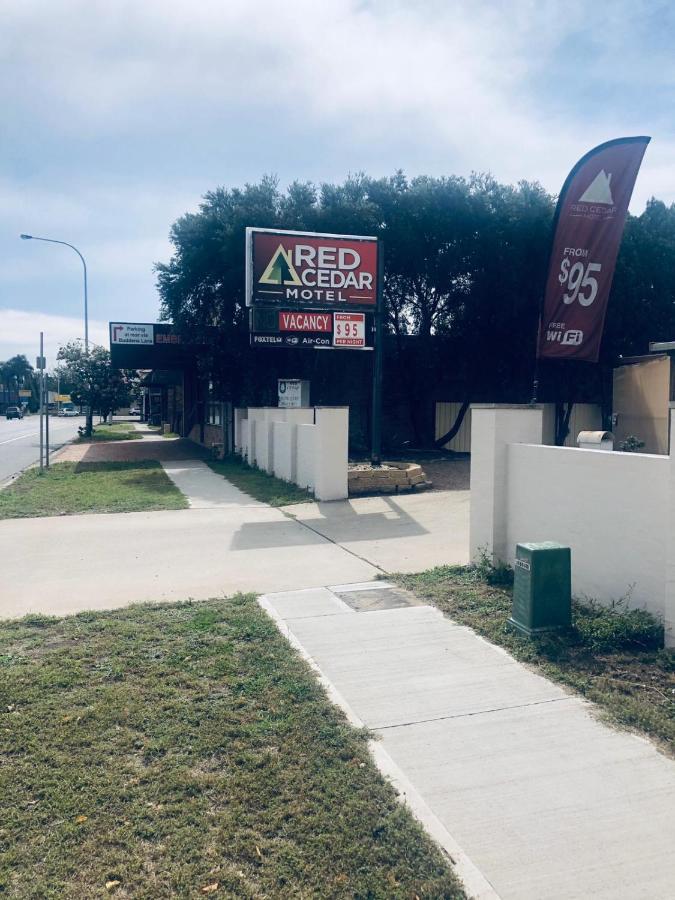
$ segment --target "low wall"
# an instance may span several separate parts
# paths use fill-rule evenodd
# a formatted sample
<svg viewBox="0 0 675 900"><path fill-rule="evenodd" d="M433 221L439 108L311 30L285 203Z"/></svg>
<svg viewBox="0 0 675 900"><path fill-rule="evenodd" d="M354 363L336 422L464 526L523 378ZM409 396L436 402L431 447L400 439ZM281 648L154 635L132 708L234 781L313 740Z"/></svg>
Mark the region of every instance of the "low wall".
<svg viewBox="0 0 675 900"><path fill-rule="evenodd" d="M473 560L485 549L491 557L513 563L516 543L552 540L572 547L572 584L574 595L591 597L606 604L625 596L632 607L645 608L665 621L667 644L675 645L675 458L663 456L542 446L543 408L485 406L472 408L472 446L470 540Z"/></svg>
<svg viewBox="0 0 675 900"><path fill-rule="evenodd" d="M669 460L661 456L512 444L507 448L508 467L506 534L507 560L513 564L516 542L553 540L570 546L572 551L572 583L574 593L608 600L626 595L634 584L630 600L632 605L646 608L660 616L664 616L664 603Z"/></svg>
<svg viewBox="0 0 675 900"><path fill-rule="evenodd" d="M314 461L316 454L315 443L315 426L306 424L297 426L296 475L296 482L300 487L313 490L315 485L314 480Z"/></svg>
<svg viewBox="0 0 675 900"><path fill-rule="evenodd" d="M278 477L314 491L316 498L323 501L347 498L349 411L347 407L317 407L297 409L284 409L276 407L235 410L235 441L241 455L250 464Z"/></svg>

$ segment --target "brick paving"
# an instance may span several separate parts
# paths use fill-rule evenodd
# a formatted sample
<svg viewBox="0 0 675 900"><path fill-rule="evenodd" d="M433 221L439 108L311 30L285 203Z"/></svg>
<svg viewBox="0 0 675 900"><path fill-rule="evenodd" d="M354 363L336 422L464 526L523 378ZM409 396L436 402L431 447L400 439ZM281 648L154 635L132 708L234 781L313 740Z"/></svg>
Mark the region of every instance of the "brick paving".
<svg viewBox="0 0 675 900"><path fill-rule="evenodd" d="M151 460L162 462L193 459L207 459L212 457L209 450L187 439L165 439L154 435L141 440L109 441L66 445L54 458L54 462L133 462Z"/></svg>

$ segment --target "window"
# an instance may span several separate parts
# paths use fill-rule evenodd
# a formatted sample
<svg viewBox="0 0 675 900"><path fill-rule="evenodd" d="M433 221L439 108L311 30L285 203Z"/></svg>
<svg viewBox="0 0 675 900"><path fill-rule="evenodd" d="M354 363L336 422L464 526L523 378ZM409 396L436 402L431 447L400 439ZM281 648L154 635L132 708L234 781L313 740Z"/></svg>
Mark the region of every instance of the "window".
<svg viewBox="0 0 675 900"><path fill-rule="evenodd" d="M222 404L218 401L209 401L206 405L206 424L221 426L221 414Z"/></svg>

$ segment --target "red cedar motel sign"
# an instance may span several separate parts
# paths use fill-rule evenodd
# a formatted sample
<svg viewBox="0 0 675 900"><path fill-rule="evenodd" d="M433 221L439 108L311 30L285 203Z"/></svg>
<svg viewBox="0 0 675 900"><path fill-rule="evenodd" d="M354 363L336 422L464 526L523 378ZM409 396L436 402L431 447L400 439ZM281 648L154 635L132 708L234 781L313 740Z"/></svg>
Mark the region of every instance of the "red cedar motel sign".
<svg viewBox="0 0 675 900"><path fill-rule="evenodd" d="M350 307L376 308L377 300L377 239L372 237L307 233L266 229L246 228L247 261L247 279L246 290L247 306L266 305L339 308Z"/></svg>
<svg viewBox="0 0 675 900"><path fill-rule="evenodd" d="M562 189L556 210L555 227L539 331L538 358L574 359L597 363L603 331L608 299L630 199L643 156L650 138L641 136L610 141L591 150L572 169Z"/></svg>

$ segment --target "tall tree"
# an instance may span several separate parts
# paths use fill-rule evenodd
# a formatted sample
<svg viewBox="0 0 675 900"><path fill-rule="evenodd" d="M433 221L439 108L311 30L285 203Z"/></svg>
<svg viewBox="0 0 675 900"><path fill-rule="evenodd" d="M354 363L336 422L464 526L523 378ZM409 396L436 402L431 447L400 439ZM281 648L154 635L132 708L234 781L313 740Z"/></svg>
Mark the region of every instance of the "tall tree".
<svg viewBox="0 0 675 900"><path fill-rule="evenodd" d="M284 192L273 177L235 189L219 188L206 194L198 212L183 216L171 227L172 258L156 267L163 317L180 324L221 326L223 343L205 364L218 382L240 402L258 402L268 392L280 358L294 361L286 367L324 384L323 371L347 382L347 372L321 356L266 355L264 368L248 346L248 318L244 303L244 231L249 226L373 235L383 240L385 259L384 291L387 343L384 386L392 403L405 403L416 440L431 441L435 399L525 401L530 397L540 299L545 278L554 201L537 183L500 184L488 175L407 178L401 171L376 180L359 173L338 184L294 183ZM607 368L622 354L647 351L647 341L670 336L675 328L675 209L653 200L641 216L629 218L610 300L602 360ZM597 397L603 387L603 369L589 366L558 368L549 364L542 373L542 398L559 404Z"/></svg>

